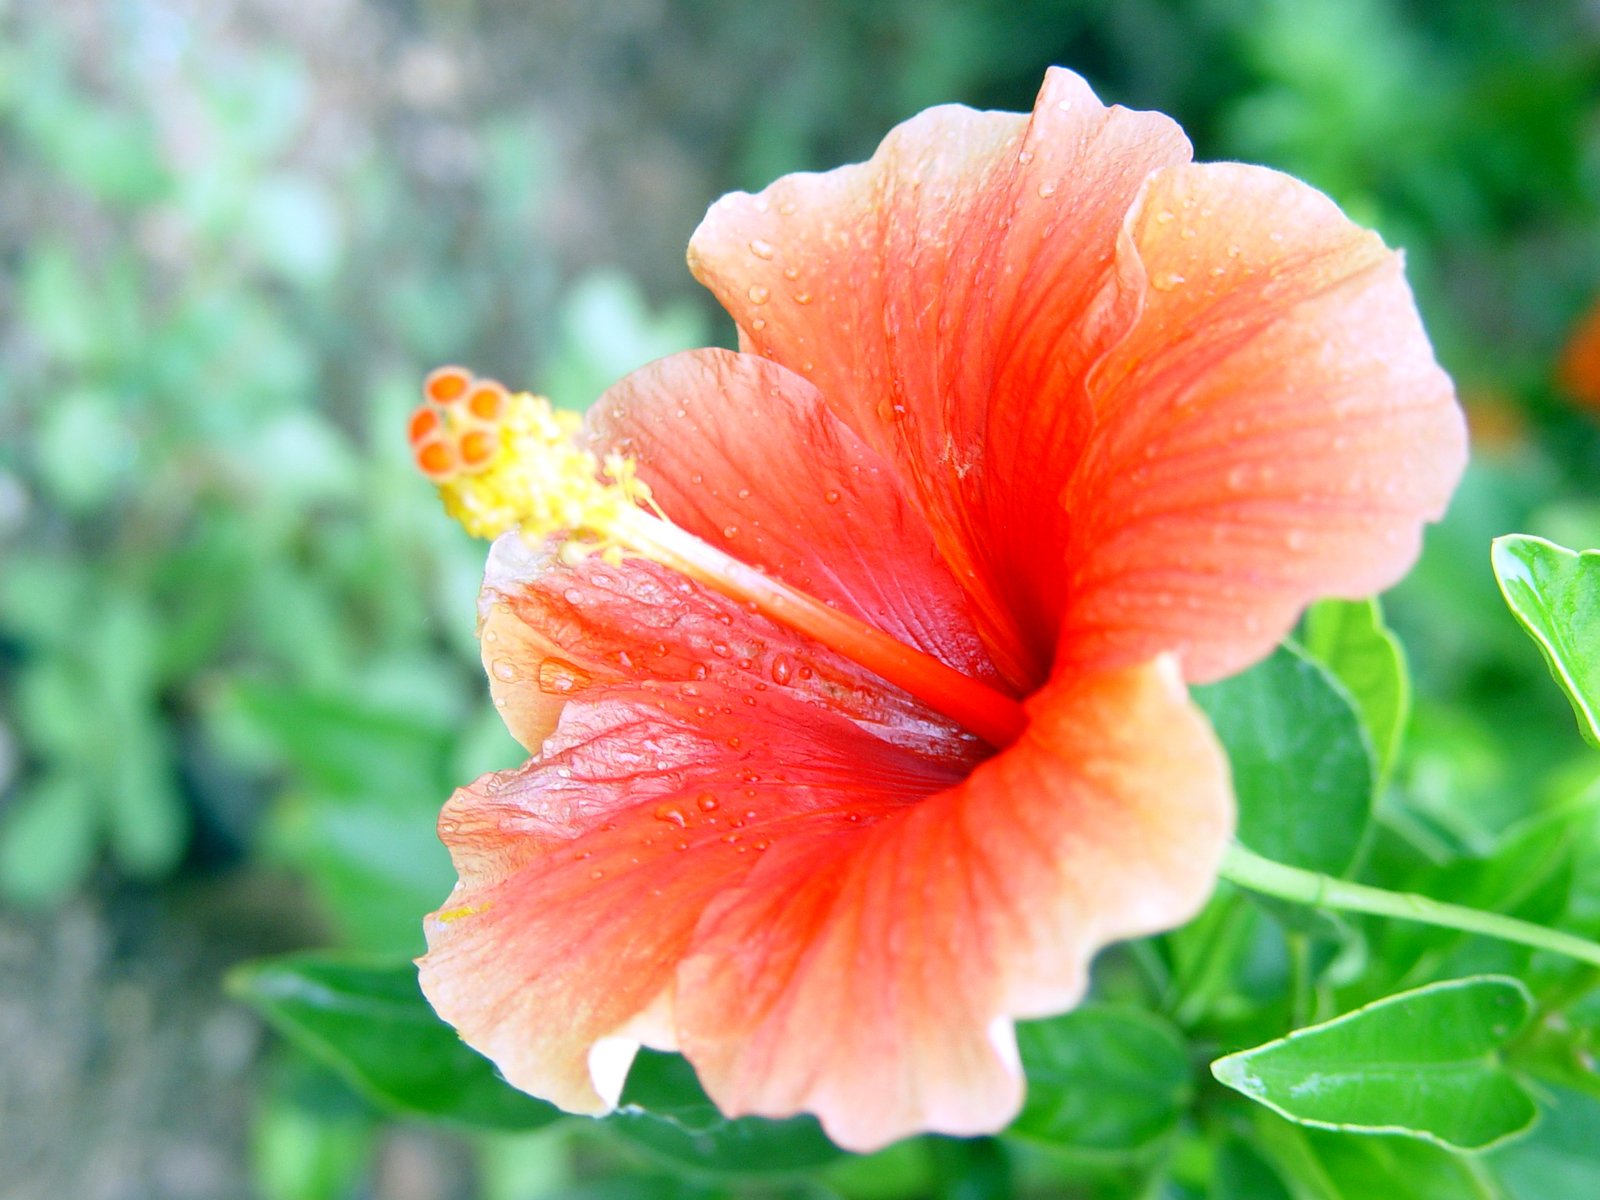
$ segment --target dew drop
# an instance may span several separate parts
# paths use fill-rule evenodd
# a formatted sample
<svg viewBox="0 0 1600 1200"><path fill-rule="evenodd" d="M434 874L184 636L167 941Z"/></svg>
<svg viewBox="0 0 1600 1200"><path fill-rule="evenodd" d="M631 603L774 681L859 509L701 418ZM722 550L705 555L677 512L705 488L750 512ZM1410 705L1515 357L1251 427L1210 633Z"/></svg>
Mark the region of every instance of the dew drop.
<svg viewBox="0 0 1600 1200"><path fill-rule="evenodd" d="M563 593L563 598L570 604L578 604L582 602L583 598L583 593L578 589L574 587L565 589Z"/></svg>
<svg viewBox="0 0 1600 1200"><path fill-rule="evenodd" d="M1152 277L1151 283L1157 290L1166 292L1174 290L1185 282L1185 278L1182 274L1168 271L1158 273Z"/></svg>
<svg viewBox="0 0 1600 1200"><path fill-rule="evenodd" d="M710 793L701 793L696 800L697 807L704 812L713 812L719 807L719 803L716 797Z"/></svg>
<svg viewBox="0 0 1600 1200"><path fill-rule="evenodd" d="M511 682L517 678L517 672L513 663L506 659L497 659L492 663L491 670L495 678L503 682Z"/></svg>
<svg viewBox="0 0 1600 1200"><path fill-rule="evenodd" d="M496 630L490 629L485 631L482 641L486 644L494 644L498 642L499 636Z"/></svg>
<svg viewBox="0 0 1600 1200"><path fill-rule="evenodd" d="M1161 224L1170 224L1175 218L1175 214L1169 210L1161 210L1156 215L1156 221Z"/></svg>
<svg viewBox="0 0 1600 1200"><path fill-rule="evenodd" d="M770 669L770 673L773 681L781 685L786 685L791 679L793 672L793 667L789 656L780 652L773 660Z"/></svg>
<svg viewBox="0 0 1600 1200"><path fill-rule="evenodd" d="M730 656L731 652L730 648L726 642L717 641L712 643L711 649L713 653L719 657L726 658Z"/></svg>
<svg viewBox="0 0 1600 1200"><path fill-rule="evenodd" d="M726 745L731 749L739 749L742 744L741 739L737 735L727 738Z"/></svg>
<svg viewBox="0 0 1600 1200"><path fill-rule="evenodd" d="M700 662L696 662L691 665L690 672L691 678L698 681L706 679L709 673L706 664Z"/></svg>
<svg viewBox="0 0 1600 1200"><path fill-rule="evenodd" d="M739 531L737 525L728 525L723 527L722 534L725 539L731 539L737 536Z"/></svg>
<svg viewBox="0 0 1600 1200"><path fill-rule="evenodd" d="M1039 197L1043 199L1048 199L1054 196L1058 189L1058 185L1054 182L1046 181L1039 184L1036 190Z"/></svg>
<svg viewBox="0 0 1600 1200"><path fill-rule="evenodd" d="M762 331L766 328L767 323L764 318L753 318L751 324L752 331L758 333Z"/></svg>
<svg viewBox="0 0 1600 1200"><path fill-rule="evenodd" d="M654 810L653 814L656 819L681 828L686 827L687 819L682 810L673 803L668 802L658 805Z"/></svg>
<svg viewBox="0 0 1600 1200"><path fill-rule="evenodd" d="M793 295L792 298L795 303L801 305L809 305L813 299L811 292L802 291Z"/></svg>
<svg viewBox="0 0 1600 1200"><path fill-rule="evenodd" d="M792 281L798 279L800 272L798 267L792 265L784 268L782 272L784 278Z"/></svg>
<svg viewBox="0 0 1600 1200"><path fill-rule="evenodd" d="M548 694L559 695L570 694L583 688L590 682L590 675L580 667L560 658L550 657L543 660L538 669L537 680L540 690Z"/></svg>
<svg viewBox="0 0 1600 1200"><path fill-rule="evenodd" d="M772 244L762 239L757 238L749 241L749 249L756 257L765 260L770 260L774 257L775 249Z"/></svg>
<svg viewBox="0 0 1600 1200"><path fill-rule="evenodd" d="M841 495L839 491L832 489L828 489L824 494L825 503L832 505L837 503L841 500Z"/></svg>
<svg viewBox="0 0 1600 1200"><path fill-rule="evenodd" d="M764 304L767 300L770 294L769 290L766 286L759 284L752 284L747 291L747 296L752 303L757 305Z"/></svg>

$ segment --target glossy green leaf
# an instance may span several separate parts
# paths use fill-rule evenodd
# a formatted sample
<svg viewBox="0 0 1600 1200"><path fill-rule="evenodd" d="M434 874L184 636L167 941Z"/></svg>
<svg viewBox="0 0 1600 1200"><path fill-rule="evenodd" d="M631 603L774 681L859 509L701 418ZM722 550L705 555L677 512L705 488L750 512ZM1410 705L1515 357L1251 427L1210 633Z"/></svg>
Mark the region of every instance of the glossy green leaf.
<svg viewBox="0 0 1600 1200"><path fill-rule="evenodd" d="M1495 538L1491 556L1495 573L1510 610L1539 647L1552 674L1569 699L1584 738L1600 748L1600 549L1578 553L1540 538L1518 534Z"/></svg>
<svg viewBox="0 0 1600 1200"><path fill-rule="evenodd" d="M1329 669L1347 691L1357 707L1373 745L1380 779L1390 770L1401 743L1411 704L1410 680L1404 652L1396 636L1386 625L1377 598L1354 601L1331 599L1315 604L1306 614L1304 646L1308 654Z"/></svg>
<svg viewBox="0 0 1600 1200"><path fill-rule="evenodd" d="M229 975L229 990L259 1011L276 1030L332 1068L372 1101L398 1112L481 1128L523 1131L543 1126L562 1115L554 1107L517 1091L501 1079L492 1064L460 1041L453 1030L436 1016L419 989L415 967L408 962L366 962L315 955L297 955L248 964Z"/></svg>
<svg viewBox="0 0 1600 1200"><path fill-rule="evenodd" d="M1239 809L1238 837L1247 847L1275 861L1332 875L1344 874L1358 853L1371 812L1375 771L1370 739L1348 695L1325 668L1287 644L1250 670L1223 682L1194 689L1194 697L1209 717L1230 758Z"/></svg>
<svg viewBox="0 0 1600 1200"><path fill-rule="evenodd" d="M1532 1000L1524 985L1510 977L1482 976L1434 984L1385 999L1330 1021L1213 1062L1211 1071L1219 1081L1298 1123L1346 1131L1404 1134L1460 1149L1483 1149L1526 1129L1538 1115L1532 1099L1502 1065L1497 1053L1529 1020Z"/></svg>
<svg viewBox="0 0 1600 1200"><path fill-rule="evenodd" d="M1028 1082L1026 1104L1008 1132L1065 1149L1116 1154L1136 1153L1173 1129L1193 1095L1193 1075L1183 1037L1170 1024L1153 1013L1130 1007L1091 1004L1053 1019L1020 1023L1016 1034Z"/></svg>
<svg viewBox="0 0 1600 1200"><path fill-rule="evenodd" d="M706 1171L747 1174L798 1171L833 1161L843 1155L811 1116L774 1120L755 1117L732 1119L724 1117L702 1090L691 1065L680 1056L642 1049L632 1066L617 1111L605 1119L605 1124L619 1136L673 1162Z"/></svg>

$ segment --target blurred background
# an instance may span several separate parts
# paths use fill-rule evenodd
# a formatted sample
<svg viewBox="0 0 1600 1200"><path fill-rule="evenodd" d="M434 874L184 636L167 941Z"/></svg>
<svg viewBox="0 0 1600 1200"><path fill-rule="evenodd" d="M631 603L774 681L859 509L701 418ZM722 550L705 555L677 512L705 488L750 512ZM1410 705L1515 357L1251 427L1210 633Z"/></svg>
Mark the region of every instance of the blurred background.
<svg viewBox="0 0 1600 1200"><path fill-rule="evenodd" d="M624 371L679 347L731 342L732 329L683 268L687 236L719 193L865 157L891 124L939 101L1026 111L1047 64L1074 66L1110 101L1173 113L1206 157L1261 161L1306 177L1405 250L1427 323L1472 415L1477 461L1448 521L1389 609L1409 648L1421 693L1400 781L1415 837L1471 851L1543 802L1580 749L1563 701L1494 592L1487 539L1521 529L1585 548L1600 545L1600 382L1560 368L1571 332L1600 295L1600 4L1593 0L831 0L0 0L0 1197L87 1200L211 1197L531 1200L551 1195L721 1195L657 1178L632 1154L565 1125L532 1137L464 1137L386 1119L223 994L225 970L251 956L316 945L407 955L453 879L432 823L452 785L519 759L487 699L473 642L474 592L484 551L447 521L408 462L401 424L429 367L455 360L580 408ZM898 1195L848 1170L797 1195Z"/></svg>

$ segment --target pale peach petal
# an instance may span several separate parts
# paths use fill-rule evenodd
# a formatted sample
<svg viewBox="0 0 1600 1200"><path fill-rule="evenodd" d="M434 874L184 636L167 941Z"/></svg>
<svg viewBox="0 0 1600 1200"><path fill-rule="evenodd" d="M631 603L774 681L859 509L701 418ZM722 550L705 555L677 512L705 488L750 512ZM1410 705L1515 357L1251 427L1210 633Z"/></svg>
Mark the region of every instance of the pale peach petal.
<svg viewBox="0 0 1600 1200"><path fill-rule="evenodd" d="M1416 559L1423 522L1439 518L1465 464L1465 427L1449 381L1435 362L1396 254L1346 219L1325 196L1281 173L1234 163L1172 167L1153 176L1118 249L1126 289L1144 295L1139 321L1090 377L1097 431L1063 500L1072 518L1065 552L1060 662L1084 668L1145 659L1166 649L1179 652L1188 678L1208 681L1234 672L1265 654L1317 596L1364 596L1395 583Z"/></svg>
<svg viewBox="0 0 1600 1200"><path fill-rule="evenodd" d="M1108 675L1053 682L1028 703L1032 722L1021 740L955 787L891 813L854 836L809 830L773 847L757 869L710 905L679 976L677 1018L680 1043L718 1105L731 1114L815 1112L841 1146L866 1151L922 1129L964 1135L995 1131L1013 1116L1023 1094L1009 1018L1059 1012L1081 996L1091 955L1108 941L1164 929L1185 921L1206 900L1232 824L1226 759L1169 667L1146 666Z"/></svg>

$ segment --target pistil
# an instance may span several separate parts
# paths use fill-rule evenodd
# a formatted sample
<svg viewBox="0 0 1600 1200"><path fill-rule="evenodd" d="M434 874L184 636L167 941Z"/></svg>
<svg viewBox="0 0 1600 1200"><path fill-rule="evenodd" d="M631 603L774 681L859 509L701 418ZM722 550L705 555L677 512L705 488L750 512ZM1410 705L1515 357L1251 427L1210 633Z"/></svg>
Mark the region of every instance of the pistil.
<svg viewBox="0 0 1600 1200"><path fill-rule="evenodd" d="M515 527L529 541L566 536L565 553L599 553L612 562L634 553L669 567L844 655L1000 749L1016 741L1028 718L1016 699L727 554L641 506L655 507L631 459L613 455L602 461L576 443L577 419L552 409L547 400L524 393L512 395L494 381L478 380L458 367L433 372L423 390L427 402L412 415L409 430L418 466L437 484L447 510L476 536L493 537Z"/></svg>

